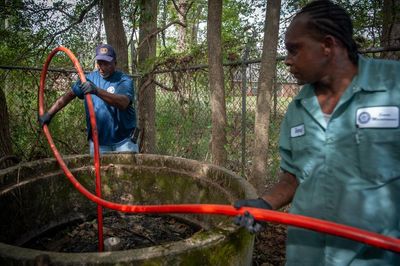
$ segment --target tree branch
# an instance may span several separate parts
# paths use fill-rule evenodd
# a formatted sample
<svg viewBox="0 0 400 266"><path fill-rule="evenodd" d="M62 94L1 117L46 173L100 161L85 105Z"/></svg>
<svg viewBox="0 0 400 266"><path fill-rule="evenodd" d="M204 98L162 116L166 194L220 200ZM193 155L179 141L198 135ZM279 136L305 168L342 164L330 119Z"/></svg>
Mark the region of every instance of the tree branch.
<svg viewBox="0 0 400 266"><path fill-rule="evenodd" d="M133 38L136 33L135 17L137 13L138 7L139 6L135 6L134 12L132 12L132 15L130 17L132 25L132 31L130 35L129 41L128 42L128 46L130 45L133 40Z"/></svg>
<svg viewBox="0 0 400 266"><path fill-rule="evenodd" d="M178 91L176 87L174 88L170 88L166 86L155 80L152 81L158 86L167 91L175 92Z"/></svg>
<svg viewBox="0 0 400 266"><path fill-rule="evenodd" d="M53 34L52 38L54 41L54 38L58 35L67 31L76 25L82 22L86 14L97 4L98 4L99 0L93 0L80 14L77 20L75 21L67 27L62 30L59 31L54 34Z"/></svg>
<svg viewBox="0 0 400 266"><path fill-rule="evenodd" d="M177 5L175 0L172 0L174 6L178 13L184 17L186 20L186 17L190 9L194 3L194 1L191 1L188 5L188 6L184 12L181 11L178 5Z"/></svg>
<svg viewBox="0 0 400 266"><path fill-rule="evenodd" d="M138 45L137 49L138 49L149 39L160 32L165 30L169 27L174 24L178 24L182 26L182 27L186 27L186 24L183 23L179 21L173 21L169 23L162 28L159 28L155 31L144 38Z"/></svg>
<svg viewBox="0 0 400 266"><path fill-rule="evenodd" d="M184 16L184 15L181 11L176 3L176 1L174 0L172 0L174 6L176 10L180 15Z"/></svg>

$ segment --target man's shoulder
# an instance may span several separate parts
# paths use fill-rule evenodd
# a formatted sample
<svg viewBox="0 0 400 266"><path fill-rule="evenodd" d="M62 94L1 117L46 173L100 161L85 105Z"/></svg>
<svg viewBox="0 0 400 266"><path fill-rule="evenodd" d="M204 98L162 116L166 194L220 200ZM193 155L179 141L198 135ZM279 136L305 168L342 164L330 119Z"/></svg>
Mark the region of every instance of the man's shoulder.
<svg viewBox="0 0 400 266"><path fill-rule="evenodd" d="M400 75L397 74L400 72L400 62L395 60L382 59L372 58L368 58L360 55L359 66L358 82L361 87L367 90L372 90L372 91L384 88L400 88Z"/></svg>
<svg viewBox="0 0 400 266"><path fill-rule="evenodd" d="M86 75L87 79L91 79L99 77L101 77L101 76L98 70L94 70L92 71L87 74Z"/></svg>
<svg viewBox="0 0 400 266"><path fill-rule="evenodd" d="M396 60L389 59L371 58L360 56L359 64L368 66L374 68L395 68L400 69L400 61Z"/></svg>
<svg viewBox="0 0 400 266"><path fill-rule="evenodd" d="M132 78L127 74L119 70L115 71L115 75L114 73L116 79L126 81L132 81Z"/></svg>

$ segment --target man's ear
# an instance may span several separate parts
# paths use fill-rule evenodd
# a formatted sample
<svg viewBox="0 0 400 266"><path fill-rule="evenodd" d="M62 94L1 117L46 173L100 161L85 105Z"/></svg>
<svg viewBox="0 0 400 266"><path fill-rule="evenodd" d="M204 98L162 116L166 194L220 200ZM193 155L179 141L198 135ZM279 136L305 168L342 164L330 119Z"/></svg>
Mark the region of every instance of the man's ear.
<svg viewBox="0 0 400 266"><path fill-rule="evenodd" d="M322 43L323 43L324 50L324 54L327 55L329 55L332 51L334 47L338 45L338 42L336 38L331 35L326 35L323 39Z"/></svg>

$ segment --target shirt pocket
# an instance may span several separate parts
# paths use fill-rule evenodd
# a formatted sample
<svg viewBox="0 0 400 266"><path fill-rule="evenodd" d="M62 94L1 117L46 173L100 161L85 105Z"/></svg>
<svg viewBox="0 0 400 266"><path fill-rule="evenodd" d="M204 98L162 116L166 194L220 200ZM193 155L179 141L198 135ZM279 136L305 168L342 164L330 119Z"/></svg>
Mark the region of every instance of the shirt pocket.
<svg viewBox="0 0 400 266"><path fill-rule="evenodd" d="M358 147L359 165L362 176L374 183L381 184L389 182L390 180L400 176L400 129L358 129Z"/></svg>
<svg viewBox="0 0 400 266"><path fill-rule="evenodd" d="M313 143L310 142L310 139L305 136L298 137L291 137L291 143L292 161L294 165L298 170L300 180L307 179L311 174L313 166L314 168L315 158L315 150L313 153Z"/></svg>
<svg viewBox="0 0 400 266"><path fill-rule="evenodd" d="M310 143L308 143L306 136L301 136L299 137L292 137L291 140L291 146L293 154L293 159L297 159L295 158L304 155L309 152L310 148Z"/></svg>

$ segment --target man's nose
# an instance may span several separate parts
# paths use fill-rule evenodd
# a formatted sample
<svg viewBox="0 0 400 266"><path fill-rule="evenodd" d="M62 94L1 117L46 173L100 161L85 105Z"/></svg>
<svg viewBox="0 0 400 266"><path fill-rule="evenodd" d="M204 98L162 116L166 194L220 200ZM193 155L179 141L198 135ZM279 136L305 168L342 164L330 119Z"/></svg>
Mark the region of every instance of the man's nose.
<svg viewBox="0 0 400 266"><path fill-rule="evenodd" d="M287 66L291 66L292 65L292 61L290 57L289 56L285 56L284 60L284 64Z"/></svg>

